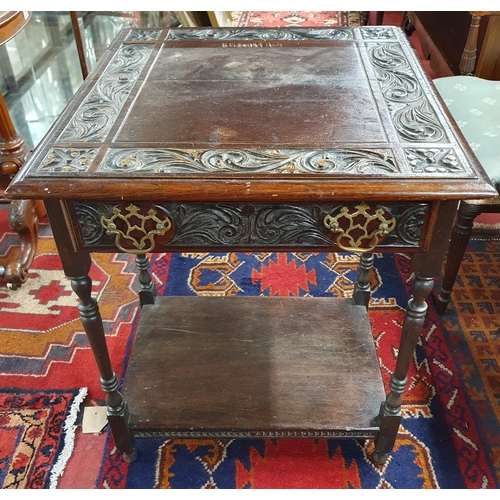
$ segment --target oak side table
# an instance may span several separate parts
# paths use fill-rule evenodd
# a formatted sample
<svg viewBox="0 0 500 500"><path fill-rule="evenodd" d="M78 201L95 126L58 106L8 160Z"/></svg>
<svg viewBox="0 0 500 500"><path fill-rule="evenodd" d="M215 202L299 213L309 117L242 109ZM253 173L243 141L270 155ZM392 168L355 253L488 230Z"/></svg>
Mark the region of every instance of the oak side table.
<svg viewBox="0 0 500 500"><path fill-rule="evenodd" d="M133 436L212 438L299 437L375 439L374 461L383 464L394 445L400 421L407 371L427 311L426 299L440 271L458 201L495 196L495 191L424 72L400 28L380 27L254 29L250 28L125 30L121 32L5 193L12 199L43 199L64 269L79 300L79 312L99 369L108 407L108 419L115 442L127 462L136 459ZM155 297L148 269L150 252L265 251L339 251L360 253L360 269L352 299L278 297ZM123 388L119 387L108 353L98 306L91 294L91 252L135 253L139 272L141 316ZM367 312L374 252L411 252L415 276L401 334L401 344L389 392L385 394Z"/></svg>

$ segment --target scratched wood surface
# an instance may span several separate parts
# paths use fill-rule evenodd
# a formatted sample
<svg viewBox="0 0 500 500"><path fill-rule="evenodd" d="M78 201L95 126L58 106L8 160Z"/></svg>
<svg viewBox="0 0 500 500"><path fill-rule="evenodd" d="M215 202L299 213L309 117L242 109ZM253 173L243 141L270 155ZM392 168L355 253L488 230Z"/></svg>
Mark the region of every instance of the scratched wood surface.
<svg viewBox="0 0 500 500"><path fill-rule="evenodd" d="M7 195L16 198L67 198L68 190L74 200L115 200L119 199L187 201L290 201L299 202L345 200L397 200L486 198L496 193L420 65L403 32L395 27L342 28L125 30L109 48L7 191Z"/></svg>
<svg viewBox="0 0 500 500"><path fill-rule="evenodd" d="M132 428L146 428L150 430L187 431L194 428L201 432L290 431L323 431L352 428L365 429L373 428L371 420L377 415L384 392L366 309L351 302L325 298L232 297L160 297L155 305L143 307L123 392L132 410Z"/></svg>

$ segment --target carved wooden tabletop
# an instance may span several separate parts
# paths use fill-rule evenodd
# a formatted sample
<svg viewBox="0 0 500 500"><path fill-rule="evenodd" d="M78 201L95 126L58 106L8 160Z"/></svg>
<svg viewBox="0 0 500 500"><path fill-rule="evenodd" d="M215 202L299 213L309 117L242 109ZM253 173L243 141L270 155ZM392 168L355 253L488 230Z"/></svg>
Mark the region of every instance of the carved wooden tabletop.
<svg viewBox="0 0 500 500"><path fill-rule="evenodd" d="M449 118L431 82L426 78L402 30L392 27L339 28L125 30L100 60L99 69L84 84L8 190L7 196L27 198L118 199L129 196L137 200L206 201L330 201L335 199L377 201L482 198L495 194L476 159Z"/></svg>
<svg viewBox="0 0 500 500"><path fill-rule="evenodd" d="M384 464L397 436L408 370L425 317L427 296L441 267L458 201L497 195L424 73L402 30L391 27L338 28L125 30L115 41L8 189L9 197L44 199L64 271L78 297L82 322L97 363L108 409L108 420L117 448L128 462L136 458L132 436L225 437L362 437L375 439L374 461ZM333 305L326 299L223 297L155 297L146 254L155 251L297 251L353 251L362 254L352 298ZM90 251L118 251L136 253L142 310L122 396L110 362L102 321L92 291ZM374 251L413 252L414 277L396 362L386 399L367 311Z"/></svg>

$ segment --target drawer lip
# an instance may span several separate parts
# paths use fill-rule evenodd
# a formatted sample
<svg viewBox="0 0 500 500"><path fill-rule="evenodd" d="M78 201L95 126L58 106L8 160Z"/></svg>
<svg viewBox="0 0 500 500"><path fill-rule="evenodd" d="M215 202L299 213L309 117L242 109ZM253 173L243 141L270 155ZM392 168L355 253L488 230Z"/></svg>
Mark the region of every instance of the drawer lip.
<svg viewBox="0 0 500 500"><path fill-rule="evenodd" d="M342 239L325 225L325 219L331 215L339 214L342 209L354 210L361 206L368 206L371 215L378 209L384 213L381 223L392 217L395 222L393 231L382 237L374 247L375 251L423 250L426 243L428 222L432 211L431 204L406 202L366 204L349 202L303 204L263 203L149 203L125 201L101 203L72 201L68 205L79 247L91 251L130 251L115 245L115 236L106 233L101 220L109 220L114 209L118 208L125 215L129 207L135 206L144 214L153 209L158 218L168 220L169 230L165 235L154 235L153 251L192 251L197 248L212 251L256 251L260 250L281 251L306 250L329 251L367 251L368 242L363 242L361 247L355 249L343 247L346 239ZM149 253L146 246L146 251L129 253Z"/></svg>
<svg viewBox="0 0 500 500"><path fill-rule="evenodd" d="M146 176L142 177L113 177L99 178L99 182L89 187L89 178L75 175L55 178L49 176L25 177L26 170L22 169L8 187L4 195L9 199L68 199L68 193L71 199L105 201L116 196L117 191L123 193L124 198L133 197L138 200L147 201L153 199L168 201L230 202L237 200L252 202L278 201L308 203L319 199L330 201L341 199L356 200L360 195L366 201L377 201L382 199L390 202L419 200L428 201L483 199L497 197L498 193L489 180L481 179L457 179L452 181L447 178L422 179L422 177L395 179L365 176L336 178L317 176L313 178L301 178L297 175L284 177L268 175L259 177L251 176L228 177L207 175L202 178L188 175L166 178Z"/></svg>

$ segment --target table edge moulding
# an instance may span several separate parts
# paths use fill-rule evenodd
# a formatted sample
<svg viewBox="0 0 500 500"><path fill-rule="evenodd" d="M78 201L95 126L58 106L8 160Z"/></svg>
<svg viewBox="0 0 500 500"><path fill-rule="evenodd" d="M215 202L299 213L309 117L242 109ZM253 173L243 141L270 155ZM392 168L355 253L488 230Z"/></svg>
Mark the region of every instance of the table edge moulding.
<svg viewBox="0 0 500 500"><path fill-rule="evenodd" d="M127 461L135 460L134 436L213 438L295 437L375 439L373 460L383 464L396 442L407 373L426 314L426 301L441 267L459 200L493 197L496 192L421 66L401 29L388 26L333 28L217 28L127 29L120 33L5 192L12 199L43 199L64 269L79 300L80 316L98 367L108 410L108 420L116 446ZM298 251L357 252L361 260L352 298L274 297L155 297L147 253L156 252ZM91 296L91 252L119 252L135 253L139 276L140 319L123 387L119 387L107 348L97 301ZM386 396L367 313L370 296L370 274L376 252L411 252L415 276L404 320L396 364ZM186 113L175 114L180 104L167 95L183 96L183 87L195 88L202 81L206 91L182 102ZM233 112L245 90L249 109L266 109L267 119L256 111L247 121ZM306 116L310 106L317 110L324 101L336 118ZM158 88L158 79L176 73L182 83ZM288 125L278 120L282 107L298 111ZM207 133L206 123L223 118L231 125ZM296 57L297 66L284 69L279 57ZM275 128L267 135L252 125L265 126L268 120ZM149 109L157 92L163 92L165 101ZM192 109L213 110L196 121ZM265 78L286 82L281 89ZM236 72L240 56L248 65ZM221 105L210 109L212 98Z"/></svg>

